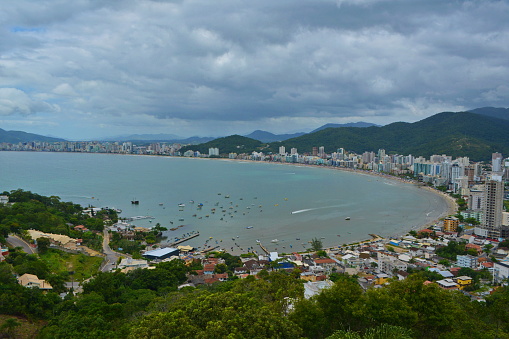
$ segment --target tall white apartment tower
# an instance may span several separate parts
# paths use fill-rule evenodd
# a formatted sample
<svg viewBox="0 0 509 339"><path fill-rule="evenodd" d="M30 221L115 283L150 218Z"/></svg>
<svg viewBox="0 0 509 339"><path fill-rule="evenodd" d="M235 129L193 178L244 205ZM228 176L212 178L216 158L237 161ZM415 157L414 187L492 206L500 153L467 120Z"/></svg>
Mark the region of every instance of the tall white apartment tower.
<svg viewBox="0 0 509 339"><path fill-rule="evenodd" d="M501 153L493 153L492 156L492 171L495 172L502 172L502 170L503 158Z"/></svg>
<svg viewBox="0 0 509 339"><path fill-rule="evenodd" d="M282 155L286 155L286 151L285 146L280 146L279 149L279 154Z"/></svg>
<svg viewBox="0 0 509 339"><path fill-rule="evenodd" d="M319 149L318 156L323 158L324 156L325 158L325 151L324 146L320 146Z"/></svg>

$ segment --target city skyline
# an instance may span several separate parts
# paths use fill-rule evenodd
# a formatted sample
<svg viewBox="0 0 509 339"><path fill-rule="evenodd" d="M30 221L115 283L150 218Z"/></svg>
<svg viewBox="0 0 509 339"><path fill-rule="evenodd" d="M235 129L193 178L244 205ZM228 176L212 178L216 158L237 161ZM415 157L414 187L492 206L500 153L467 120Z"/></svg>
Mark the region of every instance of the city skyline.
<svg viewBox="0 0 509 339"><path fill-rule="evenodd" d="M8 0L5 5L2 21L0 71L0 128L54 136L72 140L86 140L118 135L164 133L188 137L197 135L214 137L232 134L246 134L258 129L279 133L308 132L324 124L364 121L382 125L398 121L414 122L442 111L462 111L484 106L509 107L509 64L506 57L509 47L509 4L502 1L468 2L418 1L312 1L238 3L233 1L208 2L198 1L135 1L122 3L83 1L63 4L55 0L34 2Z"/></svg>

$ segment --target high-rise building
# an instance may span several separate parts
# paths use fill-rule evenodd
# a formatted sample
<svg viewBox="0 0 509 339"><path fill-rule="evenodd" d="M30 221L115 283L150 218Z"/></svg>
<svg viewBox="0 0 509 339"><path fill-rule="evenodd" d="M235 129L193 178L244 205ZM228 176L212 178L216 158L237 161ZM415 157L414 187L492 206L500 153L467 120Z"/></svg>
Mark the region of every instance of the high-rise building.
<svg viewBox="0 0 509 339"><path fill-rule="evenodd" d="M481 227L482 228L488 231L488 237L495 238L500 237L502 222L503 203L504 185L502 181L502 177L498 175L492 174L491 177L487 178L485 185L485 190L483 206L484 217Z"/></svg>
<svg viewBox="0 0 509 339"><path fill-rule="evenodd" d="M324 146L320 146L319 148L318 155L319 156L323 158L324 156L325 158L325 153Z"/></svg>
<svg viewBox="0 0 509 339"><path fill-rule="evenodd" d="M219 149L217 148L209 148L209 156L219 156Z"/></svg>
<svg viewBox="0 0 509 339"><path fill-rule="evenodd" d="M291 155L294 155L298 153L297 150L297 148L291 148Z"/></svg>
<svg viewBox="0 0 509 339"><path fill-rule="evenodd" d="M286 155L286 151L285 146L280 146L279 149L279 154L282 155Z"/></svg>
<svg viewBox="0 0 509 339"><path fill-rule="evenodd" d="M384 162L383 161L386 155L385 149L379 149L378 152L378 158L380 162Z"/></svg>
<svg viewBox="0 0 509 339"><path fill-rule="evenodd" d="M312 154L313 156L317 156L318 154L318 147L313 147L312 150Z"/></svg>
<svg viewBox="0 0 509 339"><path fill-rule="evenodd" d="M459 219L455 217L448 217L444 219L444 231L449 232L456 232L459 225Z"/></svg>
<svg viewBox="0 0 509 339"><path fill-rule="evenodd" d="M502 164L503 158L501 153L492 153L492 171L495 172L502 172Z"/></svg>

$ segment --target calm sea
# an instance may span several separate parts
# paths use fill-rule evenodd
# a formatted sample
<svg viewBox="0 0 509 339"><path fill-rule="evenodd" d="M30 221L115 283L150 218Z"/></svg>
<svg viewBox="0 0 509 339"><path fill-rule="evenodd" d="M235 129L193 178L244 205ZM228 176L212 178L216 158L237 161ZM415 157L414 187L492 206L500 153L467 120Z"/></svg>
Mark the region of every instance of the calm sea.
<svg viewBox="0 0 509 339"><path fill-rule="evenodd" d="M21 188L43 195L57 195L64 201L71 201L86 206L118 208L122 210L121 217L150 216L154 218L135 221L134 225L149 227L158 223L168 228L186 225L166 234L171 239L192 231L199 231L201 235L185 243L194 246L216 246L237 252L253 247L260 252L256 239L270 250L285 252L307 248L310 239L317 237L328 247L368 239L370 233L388 236L404 233L416 226L436 219L447 207L442 198L412 185L377 177L323 168L221 160L164 157L66 153L0 152L0 192ZM132 205L131 200L138 200L140 205ZM182 209L178 204L186 204Z"/></svg>

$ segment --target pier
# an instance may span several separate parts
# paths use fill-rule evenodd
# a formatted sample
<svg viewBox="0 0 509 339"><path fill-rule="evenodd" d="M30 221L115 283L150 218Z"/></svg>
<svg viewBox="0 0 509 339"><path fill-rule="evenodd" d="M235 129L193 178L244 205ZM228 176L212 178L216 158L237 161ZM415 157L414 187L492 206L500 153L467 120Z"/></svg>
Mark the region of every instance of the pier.
<svg viewBox="0 0 509 339"><path fill-rule="evenodd" d="M260 242L259 245L263 251L267 254L269 254L269 252Z"/></svg>
<svg viewBox="0 0 509 339"><path fill-rule="evenodd" d="M189 240L196 237L200 235L199 231L198 233L194 234L191 235L185 238L179 240L170 244L169 244L164 247L173 247L179 244Z"/></svg>
<svg viewBox="0 0 509 339"><path fill-rule="evenodd" d="M205 249L200 252L204 254L206 253L214 250L220 247L219 244L218 246L210 247Z"/></svg>

